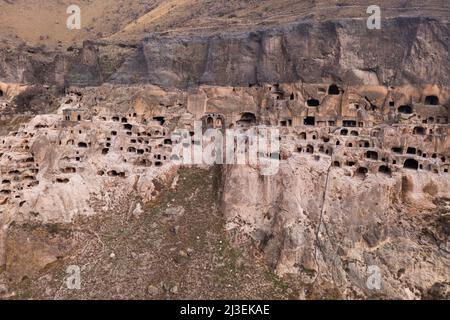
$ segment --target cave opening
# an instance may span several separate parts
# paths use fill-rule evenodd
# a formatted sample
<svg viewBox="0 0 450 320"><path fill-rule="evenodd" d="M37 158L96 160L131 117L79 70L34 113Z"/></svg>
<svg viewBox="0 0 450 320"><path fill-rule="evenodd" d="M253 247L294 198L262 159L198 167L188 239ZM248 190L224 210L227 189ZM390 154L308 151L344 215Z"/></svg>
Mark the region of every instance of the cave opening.
<svg viewBox="0 0 450 320"><path fill-rule="evenodd" d="M359 167L357 170L357 175L362 177L366 176L367 172L368 174L368 169L365 167Z"/></svg>
<svg viewBox="0 0 450 320"><path fill-rule="evenodd" d="M408 159L406 160L405 160L404 164L404 168L412 169L417 170L419 166L417 161L414 159Z"/></svg>
<svg viewBox="0 0 450 320"><path fill-rule="evenodd" d="M433 95L429 95L431 96L426 96L425 99L425 104L428 105L437 105L439 104L439 100L437 96Z"/></svg>
<svg viewBox="0 0 450 320"><path fill-rule="evenodd" d="M119 175L117 171L116 170L112 170L108 172L108 176L113 176L114 177Z"/></svg>
<svg viewBox="0 0 450 320"><path fill-rule="evenodd" d="M415 127L413 130L413 134L420 135L424 135L425 133L425 129L422 127Z"/></svg>
<svg viewBox="0 0 450 320"><path fill-rule="evenodd" d="M384 165L380 166L378 171L381 173L387 174L389 175L391 174L391 170L388 166Z"/></svg>
<svg viewBox="0 0 450 320"><path fill-rule="evenodd" d="M223 119L221 118L217 118L215 122L215 126L219 128L222 128L224 123Z"/></svg>
<svg viewBox="0 0 450 320"><path fill-rule="evenodd" d="M240 120L239 119L238 124L243 125L249 126L250 125L256 124L256 115L253 113L249 112L246 112L242 113Z"/></svg>
<svg viewBox="0 0 450 320"><path fill-rule="evenodd" d="M329 86L328 90L328 94L331 95L339 95L340 93L340 91L337 85L333 84Z"/></svg>
<svg viewBox="0 0 450 320"><path fill-rule="evenodd" d="M311 107L318 107L320 104L319 100L312 98L307 100L307 105Z"/></svg>
<svg viewBox="0 0 450 320"><path fill-rule="evenodd" d="M403 105L398 108L398 112L406 114L411 114L412 112L412 107L409 105Z"/></svg>
<svg viewBox="0 0 450 320"><path fill-rule="evenodd" d="M304 125L313 126L315 125L315 117L305 117L304 120Z"/></svg>
<svg viewBox="0 0 450 320"><path fill-rule="evenodd" d="M3 90L0 89L0 97L3 97L4 93Z"/></svg>
<svg viewBox="0 0 450 320"><path fill-rule="evenodd" d="M376 151L372 151L370 150L366 152L366 158L373 160L378 160L378 153Z"/></svg>
<svg viewBox="0 0 450 320"><path fill-rule="evenodd" d="M152 118L154 119L152 120L158 121L161 126L164 125L165 121L165 118L161 116L157 116Z"/></svg>
<svg viewBox="0 0 450 320"><path fill-rule="evenodd" d="M214 121L213 117L209 116L207 119L206 124L207 128L213 128L214 126Z"/></svg>
<svg viewBox="0 0 450 320"><path fill-rule="evenodd" d="M343 120L343 126L346 127L356 127L356 121L352 120Z"/></svg>

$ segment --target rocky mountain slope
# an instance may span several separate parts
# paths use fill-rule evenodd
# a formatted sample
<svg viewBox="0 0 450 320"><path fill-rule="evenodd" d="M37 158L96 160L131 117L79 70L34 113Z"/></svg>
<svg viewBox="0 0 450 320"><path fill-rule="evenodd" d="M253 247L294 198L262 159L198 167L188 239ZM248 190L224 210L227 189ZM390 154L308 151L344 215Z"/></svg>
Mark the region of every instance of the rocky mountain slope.
<svg viewBox="0 0 450 320"><path fill-rule="evenodd" d="M54 2L3 0L0 16L0 227L0 296L7 298L244 298L320 299L327 298L448 299L450 290L449 245L450 90L449 5L446 1L381 1L382 29L369 31L366 26L366 4L361 1L218 1L196 0L158 1L81 1L83 29L69 32L65 26L67 0ZM258 162L195 165L183 163L198 146L208 146L207 128L218 134L237 131L240 135L225 138L235 151L242 147L248 160L256 147L251 134L276 130L279 150L257 150ZM82 285L78 291L66 287L68 266L80 266ZM267 161L276 164L276 174L265 175ZM210 151L215 158L224 151L219 147ZM28 22L15 21L20 13ZM208 286L208 295L200 289Z"/></svg>

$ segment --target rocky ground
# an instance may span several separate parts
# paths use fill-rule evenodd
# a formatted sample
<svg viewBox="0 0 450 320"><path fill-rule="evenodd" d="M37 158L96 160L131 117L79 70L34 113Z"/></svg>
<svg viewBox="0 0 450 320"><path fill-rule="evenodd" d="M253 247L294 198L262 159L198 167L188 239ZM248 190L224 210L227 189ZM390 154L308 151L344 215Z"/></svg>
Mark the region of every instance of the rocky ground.
<svg viewBox="0 0 450 320"><path fill-rule="evenodd" d="M133 209L140 200L132 196L121 200L116 209L88 218L81 218L71 225L50 225L30 224L12 226L7 246L8 250L14 250L22 241L31 242L29 247L20 249L7 263L9 274L1 273L2 296L14 299L216 299L286 299L317 295L316 289L306 286L290 277L279 278L267 267L260 253L254 246L242 247L232 246L226 234L224 217L218 211L220 204L218 197L221 174L217 169L180 169L172 185L154 201L138 210ZM69 265L78 265L81 269L81 290L68 290L64 280L70 275L65 271ZM337 293L325 292L331 298Z"/></svg>

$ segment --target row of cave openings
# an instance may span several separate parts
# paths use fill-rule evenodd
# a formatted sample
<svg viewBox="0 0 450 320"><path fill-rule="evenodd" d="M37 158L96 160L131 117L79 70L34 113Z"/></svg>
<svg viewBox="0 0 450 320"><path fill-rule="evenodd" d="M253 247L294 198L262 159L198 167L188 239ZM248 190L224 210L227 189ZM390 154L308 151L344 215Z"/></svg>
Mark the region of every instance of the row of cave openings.
<svg viewBox="0 0 450 320"><path fill-rule="evenodd" d="M423 164L416 160L417 159L409 158L403 162L403 168L414 170L424 169ZM378 172L390 175L392 174L392 169L388 165L384 164L379 166ZM357 175L364 175L368 174L368 168L364 167L360 167L356 170ZM435 173L439 173L439 171L435 166L434 170L433 167L430 163L426 169ZM356 161L349 160L345 162L345 166L356 166ZM335 167L341 167L341 163L336 160L331 164ZM445 173L449 173L449 166L443 166L441 170Z"/></svg>
<svg viewBox="0 0 450 320"><path fill-rule="evenodd" d="M425 105L436 106L440 105L439 104L439 98L435 95L430 95L425 97L424 102ZM397 108L397 110L399 113L408 114L412 114L413 112L413 108L411 105L407 104L406 105L402 105ZM389 102L390 106L393 107L395 106L395 103L392 101Z"/></svg>
<svg viewBox="0 0 450 320"><path fill-rule="evenodd" d="M151 118L153 119L151 120L158 122L158 124L162 126L164 125L166 121L164 116L155 116ZM114 122L117 122L128 123L128 119L125 117L114 116L110 119ZM148 124L148 120L144 118L142 121L143 124ZM131 114L130 115L130 116L135 117L137 117L137 114L135 113ZM102 121L106 121L106 117L102 117Z"/></svg>
<svg viewBox="0 0 450 320"><path fill-rule="evenodd" d="M82 113L85 111L66 109L64 119L67 121L81 121L83 118ZM128 118L123 116L117 116L117 115L111 117L111 121L116 122L120 122L126 124L128 124ZM159 124L159 125L163 126L166 121L164 116L155 116L151 119ZM68 113L72 111L76 113L76 115L75 119L72 119L72 116ZM133 117L135 118L137 117L137 113L131 113L130 112L129 117ZM143 124L148 124L148 120L144 118L142 121ZM103 116L103 117L100 118L104 121L107 121L107 118ZM131 124L128 125L132 126Z"/></svg>
<svg viewBox="0 0 450 320"><path fill-rule="evenodd" d="M224 116L219 114L208 114L202 117L202 125L203 131L207 129L225 129L226 125ZM237 128L245 128L257 125L256 115L251 112L245 112L241 114L240 119L236 121ZM234 128L234 124L232 122L229 126L230 129Z"/></svg>
<svg viewBox="0 0 450 320"><path fill-rule="evenodd" d="M328 93L328 95L339 95L343 93L344 91L335 84L331 84L328 88L327 90L324 88L320 88L318 89L320 93ZM272 86L268 89L272 90L273 96L275 100L285 100L285 96L286 96L285 92L280 88L279 84L274 84L272 89ZM320 105L320 101L316 98L310 97L306 102L307 106L312 107L317 107ZM289 100L296 100L296 95L292 92L289 96Z"/></svg>
<svg viewBox="0 0 450 320"><path fill-rule="evenodd" d="M424 102L425 105L434 106L439 106L439 100L438 96L434 95L429 95L425 97ZM333 84L329 86L327 91L328 95L339 95L345 91L340 89L337 85ZM413 109L411 105L402 105L397 108L398 113L411 114L413 113ZM274 93L277 100L284 100L284 93L280 88L279 90L279 85L274 85ZM318 99L310 97L310 98L306 100L306 105L309 107L316 107L320 106L320 102ZM371 103L369 99L365 97L370 104L373 111L377 107ZM291 92L290 96L290 100L295 100L295 94ZM389 105L391 107L395 107L395 102L390 100ZM430 123L430 121L433 121L432 118L428 120L424 120L424 123ZM325 90L323 88L319 88L319 92L325 93ZM312 122L310 119L308 122Z"/></svg>
<svg viewBox="0 0 450 320"><path fill-rule="evenodd" d="M225 127L225 118L221 115L211 114L203 117L202 122L203 128L216 128L221 129ZM257 119L255 114L251 112L244 112L236 123L237 127L248 127L253 126L257 124ZM352 120L343 120L343 127L364 127L364 122L360 121ZM306 126L316 126L316 121L315 117L309 116L304 118L303 124ZM291 118L287 118L279 121L279 125L282 127L290 127L294 124ZM329 126L335 126L336 124L335 120L331 120L327 122ZM232 128L235 126L231 123L228 128ZM326 121L321 121L324 123Z"/></svg>
<svg viewBox="0 0 450 320"><path fill-rule="evenodd" d="M389 159L384 157L380 157L377 151L371 150L367 150L365 153L365 159L377 161L380 160L383 162L389 162ZM423 169L423 165L413 158L409 158L404 161L403 166L409 169ZM449 165L445 164L447 159L444 155L439 155L434 152L431 156L432 159L440 160L443 168L443 172L447 173ZM422 152L421 150L413 147L408 147L406 150L406 155L416 155L427 159L427 154ZM295 149L298 153L305 152L310 154L314 154L315 149L313 145L309 144L306 147L300 146ZM324 153L330 156L333 154L333 148L320 145L318 149L319 152ZM370 148L370 143L366 140L360 140L358 146L364 148ZM399 147L395 147L390 150L394 153L403 155L403 148ZM427 168L430 172L432 169L435 173L439 173L437 169L433 169L430 163ZM393 159L391 164L397 165L397 160ZM329 142L329 138L322 138L325 143ZM349 166L353 166L356 162L349 161ZM348 143L346 147L353 147L353 143ZM306 133L302 133L301 136L302 138L306 138ZM340 145L340 141L336 140L336 146ZM313 133L312 138L314 139L318 139Z"/></svg>
<svg viewBox="0 0 450 320"><path fill-rule="evenodd" d="M406 150L405 154L416 155L424 158L428 158L428 154L421 151L421 150L414 147L407 147L405 151L404 148L400 147L394 147L390 150L394 153L402 155ZM439 155L435 153L432 153L430 158L435 159L439 158L443 164L446 162L446 157L443 155Z"/></svg>
<svg viewBox="0 0 450 320"><path fill-rule="evenodd" d="M378 168L378 172L381 173L385 174L390 176L392 174L392 170L389 166L385 165L380 165ZM356 175L359 176L366 176L368 173L368 168L361 166L356 170ZM353 161L349 160L345 162L345 165L351 167L356 165L356 161ZM335 167L341 167L341 162L336 160L331 164Z"/></svg>

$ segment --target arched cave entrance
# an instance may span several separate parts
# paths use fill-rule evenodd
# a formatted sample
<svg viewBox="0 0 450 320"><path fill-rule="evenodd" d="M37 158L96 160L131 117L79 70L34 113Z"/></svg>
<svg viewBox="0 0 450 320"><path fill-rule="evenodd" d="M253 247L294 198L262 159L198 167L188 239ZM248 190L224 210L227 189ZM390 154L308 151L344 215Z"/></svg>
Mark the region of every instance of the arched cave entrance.
<svg viewBox="0 0 450 320"><path fill-rule="evenodd" d="M376 151L372 151L370 150L366 152L366 158L374 160L378 160L378 153Z"/></svg>
<svg viewBox="0 0 450 320"><path fill-rule="evenodd" d="M330 95L339 95L340 93L340 91L337 85L333 84L329 86L328 93Z"/></svg>
<svg viewBox="0 0 450 320"><path fill-rule="evenodd" d="M429 95L431 96L426 96L425 100L425 104L428 105L437 105L439 104L439 100L437 96L433 95Z"/></svg>
<svg viewBox="0 0 450 320"><path fill-rule="evenodd" d="M320 104L319 100L312 98L307 100L307 105L311 107L318 107Z"/></svg>
<svg viewBox="0 0 450 320"><path fill-rule="evenodd" d="M313 126L315 125L315 117L305 117L304 120L304 125L308 125Z"/></svg>
<svg viewBox="0 0 450 320"><path fill-rule="evenodd" d="M368 173L368 169L365 167L359 167L357 170L356 174L361 177L367 176L365 175Z"/></svg>
<svg viewBox="0 0 450 320"><path fill-rule="evenodd" d="M244 112L246 113L242 113L240 120L239 119L238 124L246 126L248 126L256 124L256 116L254 113L248 112Z"/></svg>
<svg viewBox="0 0 450 320"><path fill-rule="evenodd" d="M425 133L425 129L422 127L415 127L413 130L413 134L422 135L426 134Z"/></svg>
<svg viewBox="0 0 450 320"><path fill-rule="evenodd" d="M213 128L214 126L214 121L213 117L209 116L207 119L206 124L207 128Z"/></svg>
<svg viewBox="0 0 450 320"><path fill-rule="evenodd" d="M378 171L381 173L387 174L389 175L391 174L391 170L388 166L384 165L382 165L380 166Z"/></svg>
<svg viewBox="0 0 450 320"><path fill-rule="evenodd" d="M412 113L412 107L408 105L403 105L399 107L398 110L399 113L410 114Z"/></svg>
<svg viewBox="0 0 450 320"><path fill-rule="evenodd" d="M407 159L404 163L404 168L412 169L417 170L419 166L417 161L414 159Z"/></svg>

